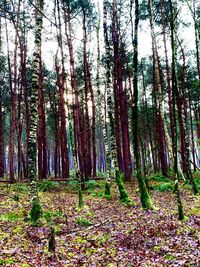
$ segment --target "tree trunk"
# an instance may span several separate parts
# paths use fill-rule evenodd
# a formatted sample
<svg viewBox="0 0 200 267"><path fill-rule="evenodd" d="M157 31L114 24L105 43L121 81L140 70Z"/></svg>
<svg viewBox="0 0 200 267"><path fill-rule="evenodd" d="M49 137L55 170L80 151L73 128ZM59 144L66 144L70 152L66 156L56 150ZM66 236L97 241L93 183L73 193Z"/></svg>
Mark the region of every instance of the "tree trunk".
<svg viewBox="0 0 200 267"><path fill-rule="evenodd" d="M80 114L80 109L79 94L77 86L77 76L75 66L74 52L73 48L72 37L71 13L69 1L67 5L67 3L63 2L63 6L65 22L65 31L67 38L67 43L69 51L70 65L70 69L71 83L73 100L73 104L72 106L73 110L74 130L73 128L74 142L74 152L76 155L76 162L78 157L77 167L79 167L79 171L77 170L78 174L80 172L81 179L82 183L82 188L84 188L83 171L83 151L80 132L81 130L80 119L81 121Z"/></svg>
<svg viewBox="0 0 200 267"><path fill-rule="evenodd" d="M149 7L150 21L151 31L152 43L153 53L155 68L155 75L156 85L158 92L158 96L159 114L160 118L161 116L163 128L165 136L165 139L169 154L170 160L170 164L172 167L174 163L173 152L172 143L170 138L168 130L164 113L163 102L162 84L160 70L159 64L159 60L157 46L154 28L153 18L152 11L152 2L153 1L149 0Z"/></svg>
<svg viewBox="0 0 200 267"><path fill-rule="evenodd" d="M123 157L124 171L124 175L126 180L130 180L132 175L132 167L130 149L129 133L128 128L128 116L127 109L126 96L125 91L123 87L122 72L122 63L120 53L120 47L119 49L120 42L117 24L118 24L117 17L117 10L115 4L113 7L112 32L112 38L114 49L114 70L115 68L114 74L116 75L117 87L117 91L115 94L117 95L119 102L120 112L120 116L122 135L122 145ZM119 118L115 118L116 121Z"/></svg>
<svg viewBox="0 0 200 267"><path fill-rule="evenodd" d="M170 77L170 70L168 58L166 39L166 33L165 20L163 10L163 0L160 0L160 8L162 21L163 39L165 55L166 72L167 76L167 85L168 91L167 89L168 95L168 104L169 108L170 126L171 134L173 137L174 133L173 119L172 104L171 88ZM172 164L171 162L172 166L173 166L173 161Z"/></svg>
<svg viewBox="0 0 200 267"><path fill-rule="evenodd" d="M2 86L0 86L0 178L2 178L4 177L5 165L5 160L4 156L5 151L4 144L4 122L3 105L2 97L3 95ZM0 18L0 56L2 52L2 38L1 17ZM3 79L1 79L0 82L0 84L3 84Z"/></svg>
<svg viewBox="0 0 200 267"><path fill-rule="evenodd" d="M132 9L133 1L131 0L130 17L131 19L132 33L133 55L133 64L134 68L133 75L134 97L134 102L132 108L132 115L134 134L133 140L134 152L136 164L136 170L138 183L140 192L140 196L142 205L143 208L147 210L149 209L153 209L153 203L150 195L147 189L145 181L143 176L142 175L140 159L139 143L138 130L138 36L139 14L139 1L135 0L135 19L134 28L133 26L132 13ZM133 27L134 29L134 36L133 33Z"/></svg>
<svg viewBox="0 0 200 267"><path fill-rule="evenodd" d="M30 121L29 128L30 130L28 144L28 177L30 181L31 181L35 180L37 173L36 159L37 149L37 132L38 110L37 112L38 104L38 96L39 78L39 74L38 74L41 57L41 42L42 20L42 16L40 12L38 10L42 11L43 7L43 0L37 0L35 4L36 5L35 16L36 23L35 28L35 45L33 57L32 72L32 77L31 92L29 98Z"/></svg>
<svg viewBox="0 0 200 267"><path fill-rule="evenodd" d="M184 212L179 189L179 182L178 161L178 133L177 129L176 108L176 94L177 86L176 71L177 51L175 33L176 23L174 19L174 12L176 15L176 10L173 6L171 0L169 1L170 5L170 12L171 18L170 22L171 32L171 38L172 58L172 104L174 120L174 135L172 140L173 144L174 160L174 175L175 181L174 192L176 196L178 208L178 214L179 220L183 220L184 218Z"/></svg>

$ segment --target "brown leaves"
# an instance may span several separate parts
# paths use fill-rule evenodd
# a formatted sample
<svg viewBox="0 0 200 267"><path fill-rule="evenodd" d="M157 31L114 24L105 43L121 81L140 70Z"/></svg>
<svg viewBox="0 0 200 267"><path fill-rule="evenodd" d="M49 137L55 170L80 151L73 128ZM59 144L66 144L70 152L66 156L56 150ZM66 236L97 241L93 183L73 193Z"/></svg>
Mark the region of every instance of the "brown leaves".
<svg viewBox="0 0 200 267"><path fill-rule="evenodd" d="M191 214L187 222L178 222L176 214L176 208L174 204L174 197L170 192L164 193L154 192L153 196L155 204L160 209L156 211L143 211L138 203L135 207L128 208L120 204L117 199L109 201L84 195L85 208L81 210L76 210L77 204L76 195L67 193L63 191L58 193L41 193L42 206L52 214L50 223L54 225L55 231L56 250L55 254L48 252L48 242L49 226L45 220L40 227L30 227L29 223L24 220L23 216L18 216L16 221L4 221L10 216L1 216L5 219L0 222L0 259L8 266L23 266L22 264L30 264L25 266L67 266L72 267L85 266L106 266L110 267L139 266L187 266L189 263L192 266L198 266L199 256L199 217L195 214ZM10 199L2 200L0 207L0 211L3 215L12 213L23 214L27 203L27 199L20 196L24 202L23 210ZM187 192L185 198L191 199L185 203L186 211L189 211L193 205L193 210L198 207L197 199ZM83 216L94 223L91 227L77 226L76 217ZM130 194L137 203L139 202L138 196L133 194L132 185L129 189ZM12 251L16 252L14 255L14 264L12 261Z"/></svg>

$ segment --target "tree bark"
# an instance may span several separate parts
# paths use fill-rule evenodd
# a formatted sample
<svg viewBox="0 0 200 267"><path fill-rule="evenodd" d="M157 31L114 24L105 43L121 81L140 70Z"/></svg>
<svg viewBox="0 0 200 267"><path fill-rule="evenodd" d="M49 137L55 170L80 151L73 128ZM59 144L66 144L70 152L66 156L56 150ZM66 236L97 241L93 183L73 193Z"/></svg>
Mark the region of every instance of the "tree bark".
<svg viewBox="0 0 200 267"><path fill-rule="evenodd" d="M37 132L38 110L37 112L38 104L38 94L39 80L39 76L38 74L41 57L41 43L42 21L42 16L40 12L38 10L42 11L43 7L43 0L36 0L35 6L36 4L35 17L36 22L35 29L35 45L33 57L32 72L32 77L31 92L29 98L30 122L29 126L30 132L29 131L28 150L28 177L30 181L31 181L35 180L37 173L36 159L37 151Z"/></svg>

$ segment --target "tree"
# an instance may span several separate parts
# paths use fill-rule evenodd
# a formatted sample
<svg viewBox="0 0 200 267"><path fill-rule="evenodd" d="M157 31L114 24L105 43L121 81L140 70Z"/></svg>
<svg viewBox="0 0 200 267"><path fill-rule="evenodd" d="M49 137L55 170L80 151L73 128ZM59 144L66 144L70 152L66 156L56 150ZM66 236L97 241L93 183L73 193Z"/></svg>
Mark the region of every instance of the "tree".
<svg viewBox="0 0 200 267"><path fill-rule="evenodd" d="M42 19L42 15L40 12L43 8L44 3L43 0L36 0L35 17L35 39L34 44L35 44L33 57L32 70L32 76L31 91L29 97L30 122L29 127L28 151L28 175L29 181L34 181L36 177L37 173L36 159L37 151L37 130L38 114L37 110L38 104L38 96L39 80L41 73L39 72L40 68L41 54L41 45Z"/></svg>
<svg viewBox="0 0 200 267"><path fill-rule="evenodd" d="M148 191L146 186L145 181L142 175L140 159L139 145L138 138L139 140L138 131L138 36L139 14L139 4L138 0L135 0L135 14L134 33L134 37L133 34L133 26L132 13L132 9L133 1L131 1L131 6L130 13L132 29L132 41L134 53L133 60L134 71L133 74L134 98L134 104L132 107L132 123L134 132L133 133L133 138L134 152L136 164L136 173L139 187L140 191L140 195L142 206L145 209L153 209L153 203L150 195Z"/></svg>

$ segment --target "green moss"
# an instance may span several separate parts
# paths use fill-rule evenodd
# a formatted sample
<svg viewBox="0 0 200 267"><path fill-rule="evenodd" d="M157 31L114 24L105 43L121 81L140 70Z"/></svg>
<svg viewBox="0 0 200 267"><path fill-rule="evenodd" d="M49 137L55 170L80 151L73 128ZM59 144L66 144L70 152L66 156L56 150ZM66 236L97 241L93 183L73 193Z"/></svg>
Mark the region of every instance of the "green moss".
<svg viewBox="0 0 200 267"><path fill-rule="evenodd" d="M174 184L174 190L173 190L175 194L177 200L178 208L178 216L179 220L185 220L184 212L182 203L180 195L178 180L176 180Z"/></svg>
<svg viewBox="0 0 200 267"><path fill-rule="evenodd" d="M5 266L9 265L7 266L9 266L15 263L15 260L12 258L8 258L4 259L0 258L0 265Z"/></svg>
<svg viewBox="0 0 200 267"><path fill-rule="evenodd" d="M154 208L153 202L151 197L147 189L146 184L143 177L142 178L142 174L140 170L138 170L137 174L137 178L139 187L140 195L142 206L144 210L149 210L149 209L153 210Z"/></svg>
<svg viewBox="0 0 200 267"><path fill-rule="evenodd" d="M196 180L191 178L192 188L195 195L197 195L199 192L199 188L197 183Z"/></svg>
<svg viewBox="0 0 200 267"><path fill-rule="evenodd" d="M120 196L120 201L124 204L129 206L133 206L134 205L133 201L129 198L127 190L125 188L123 180L123 174L118 171L116 171L116 183L117 183Z"/></svg>
<svg viewBox="0 0 200 267"><path fill-rule="evenodd" d="M13 228L13 233L16 234L22 234L23 232L23 227L20 226L16 227L14 230Z"/></svg>
<svg viewBox="0 0 200 267"><path fill-rule="evenodd" d="M154 246L153 248L154 252L159 252L160 251L160 247L158 246Z"/></svg>
<svg viewBox="0 0 200 267"><path fill-rule="evenodd" d="M23 217L23 215L19 213L9 212L11 213L2 214L0 217L0 221L18 221L22 219Z"/></svg>
<svg viewBox="0 0 200 267"><path fill-rule="evenodd" d="M19 195L15 194L13 197L13 200L17 202L21 199L20 198Z"/></svg>
<svg viewBox="0 0 200 267"><path fill-rule="evenodd" d="M191 208L189 212L190 215L195 215L200 216L200 209L198 208Z"/></svg>
<svg viewBox="0 0 200 267"><path fill-rule="evenodd" d="M105 190L104 197L108 200L110 200L112 198L111 195L110 189L110 185L106 180L105 186Z"/></svg>
<svg viewBox="0 0 200 267"><path fill-rule="evenodd" d="M37 197L35 197L37 196L33 197L32 202L32 206L30 212L30 220L33 226L36 226L38 224L39 220L42 216L42 208L40 203Z"/></svg>
<svg viewBox="0 0 200 267"><path fill-rule="evenodd" d="M176 257L171 254L167 254L164 256L165 260L173 261L176 260Z"/></svg>
<svg viewBox="0 0 200 267"><path fill-rule="evenodd" d="M20 266L23 267L30 267L30 266L28 263L24 263Z"/></svg>

